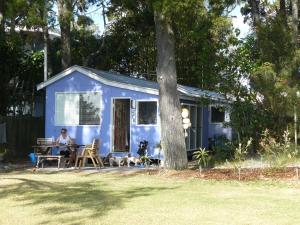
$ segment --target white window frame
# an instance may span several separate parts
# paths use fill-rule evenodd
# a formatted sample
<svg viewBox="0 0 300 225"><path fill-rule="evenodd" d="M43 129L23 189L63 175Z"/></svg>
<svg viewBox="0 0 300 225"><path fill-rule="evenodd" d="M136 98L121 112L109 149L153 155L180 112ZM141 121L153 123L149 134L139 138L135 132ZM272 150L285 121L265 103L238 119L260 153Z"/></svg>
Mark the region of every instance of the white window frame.
<svg viewBox="0 0 300 225"><path fill-rule="evenodd" d="M159 109L158 100L156 99L138 99L140 100L135 100L136 102L136 126L158 126L159 122L159 117L158 110L159 112L158 107ZM142 102L156 102L157 107L156 112L156 124L140 124L138 123L139 119L139 103Z"/></svg>
<svg viewBox="0 0 300 225"><path fill-rule="evenodd" d="M225 105L221 105L215 104L214 105L210 105L209 108L209 124L215 124L213 125L224 124L226 122L228 122L226 118L227 118L228 115L226 114L228 113ZM216 108L220 107L218 108L222 107L224 110L224 121L222 122L212 122L212 107Z"/></svg>
<svg viewBox="0 0 300 225"><path fill-rule="evenodd" d="M81 126L85 127L90 126L100 126L102 121L101 114L103 109L103 105L102 92L100 91L77 91L75 92L55 92L55 97L54 102L55 100L54 118L54 122L55 126L66 126L70 127L75 126ZM56 98L57 94L85 94L87 93L99 93L100 99L100 113L99 117L100 119L99 124L90 125L74 124L58 124L56 120L56 111L57 105Z"/></svg>

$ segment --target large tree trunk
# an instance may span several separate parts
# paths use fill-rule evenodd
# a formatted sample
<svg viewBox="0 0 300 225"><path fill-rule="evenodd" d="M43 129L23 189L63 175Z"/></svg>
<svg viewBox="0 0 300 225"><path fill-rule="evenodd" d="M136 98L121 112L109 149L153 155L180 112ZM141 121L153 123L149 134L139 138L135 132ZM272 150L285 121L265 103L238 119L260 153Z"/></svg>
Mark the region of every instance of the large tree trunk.
<svg viewBox="0 0 300 225"><path fill-rule="evenodd" d="M248 2L251 8L252 19L253 21L253 26L256 27L258 26L260 22L260 18L259 5L260 0L248 0Z"/></svg>
<svg viewBox="0 0 300 225"><path fill-rule="evenodd" d="M279 13L284 16L285 20L286 18L286 0L280 0L280 4Z"/></svg>
<svg viewBox="0 0 300 225"><path fill-rule="evenodd" d="M4 32L4 14L5 0L0 0L0 32Z"/></svg>
<svg viewBox="0 0 300 225"><path fill-rule="evenodd" d="M104 27L104 31L105 29L107 24L106 19L106 15L105 10L106 6L105 5L104 0L101 1L102 13Z"/></svg>
<svg viewBox="0 0 300 225"><path fill-rule="evenodd" d="M173 32L170 24L162 13L156 11L155 14L156 39L157 53L157 78L159 85L159 101L161 125L161 142L165 157L165 167L169 169L174 169L179 170L187 168L187 156L185 144L185 139L182 125L181 108L177 88L177 78L175 60L175 52Z"/></svg>
<svg viewBox="0 0 300 225"><path fill-rule="evenodd" d="M291 0L292 12L292 26L294 42L297 44L298 32L298 23L299 25L298 16L298 0Z"/></svg>
<svg viewBox="0 0 300 225"><path fill-rule="evenodd" d="M298 12L298 0L291 0L292 12L292 21L293 39L294 43L297 48L298 46L298 27L299 23ZM294 138L295 150L297 150L297 144L298 146L297 140L298 138L297 133L298 135L297 124L298 124L297 117L297 109L295 105L294 108Z"/></svg>
<svg viewBox="0 0 300 225"><path fill-rule="evenodd" d="M65 69L71 66L71 28L72 8L72 0L57 0L58 13L59 17L59 21L61 33L62 53L62 65L63 69Z"/></svg>
<svg viewBox="0 0 300 225"><path fill-rule="evenodd" d="M49 36L48 31L48 6L47 1L49 0L44 0L44 24L45 22L43 29L44 48L44 80L45 82L48 78L48 40Z"/></svg>

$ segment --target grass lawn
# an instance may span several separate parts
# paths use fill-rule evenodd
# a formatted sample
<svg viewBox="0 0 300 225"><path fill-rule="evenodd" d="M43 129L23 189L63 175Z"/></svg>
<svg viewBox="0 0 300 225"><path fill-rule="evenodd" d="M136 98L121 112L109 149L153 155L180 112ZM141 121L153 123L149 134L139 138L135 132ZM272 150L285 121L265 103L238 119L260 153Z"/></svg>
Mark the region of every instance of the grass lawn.
<svg viewBox="0 0 300 225"><path fill-rule="evenodd" d="M128 176L111 174L79 172L56 172L47 173L13 172L0 174L0 224L20 224L24 225L45 224L112 224L168 224L172 225L181 224L187 225L200 224L300 224L300 184L292 182L286 183L265 181L249 182L227 181L212 181L196 179L190 179L186 180L154 175L141 174Z"/></svg>

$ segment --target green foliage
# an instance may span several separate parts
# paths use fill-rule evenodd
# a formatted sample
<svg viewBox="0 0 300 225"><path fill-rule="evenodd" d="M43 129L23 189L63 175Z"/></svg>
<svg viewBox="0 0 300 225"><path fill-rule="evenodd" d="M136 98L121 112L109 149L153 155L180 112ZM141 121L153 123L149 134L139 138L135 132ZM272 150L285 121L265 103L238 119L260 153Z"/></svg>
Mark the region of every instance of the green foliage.
<svg viewBox="0 0 300 225"><path fill-rule="evenodd" d="M265 21L259 27L257 33L257 40L258 38L257 46L260 52L260 58L261 62L268 62L274 64L275 68L274 69L276 73L280 73L284 65L288 62L290 63L294 56L296 48L295 47L292 38L292 33L291 29L286 25L285 18L280 15L273 17L267 17ZM291 64L288 66L293 67Z"/></svg>
<svg viewBox="0 0 300 225"><path fill-rule="evenodd" d="M214 141L214 145L212 146L213 160L217 162L225 162L225 161L233 159L234 155L234 149L232 145L232 142L228 140L225 136L221 135L222 136L217 136Z"/></svg>
<svg viewBox="0 0 300 225"><path fill-rule="evenodd" d="M23 110L26 105L32 106L36 90L35 85L42 81L43 61L43 52L27 51L22 48L22 41L20 37L16 36L5 36L5 39L0 40L0 72L2 80L0 84L0 115L15 114L23 114Z"/></svg>
<svg viewBox="0 0 300 225"><path fill-rule="evenodd" d="M252 142L252 138L250 138L247 142L246 144L239 142L237 147L235 149L234 153L235 167L239 168L238 169L238 172L239 180L241 180L241 169L242 165L241 165L244 160L245 160L248 153L249 147L251 146Z"/></svg>
<svg viewBox="0 0 300 225"><path fill-rule="evenodd" d="M199 166L203 167L207 167L208 163L209 154L208 153L205 148L200 148L200 149L196 151L193 153L193 157L197 160Z"/></svg>
<svg viewBox="0 0 300 225"><path fill-rule="evenodd" d="M240 167L241 162L245 160L248 153L250 147L252 143L252 138L251 138L246 142L248 143L244 144L240 142L238 143L238 147L235 148L234 157L235 161L239 164Z"/></svg>
<svg viewBox="0 0 300 225"><path fill-rule="evenodd" d="M253 146L257 148L261 133L267 128L277 137L281 136L282 132L286 129L287 125L292 127L294 106L299 106L299 100L296 96L299 84L298 74L299 62L299 54L295 47L293 42L291 29L284 15L276 13L276 7L271 6L267 9L275 13L264 14L259 24L255 28L255 32L237 45L238 47L233 53L232 61L229 64L233 65L232 74L229 78L227 83L231 93L236 97L237 101L233 104L230 124L236 131L240 139L254 138ZM247 88L233 82L237 80L246 79L250 81ZM261 2L260 8L263 9L264 7Z"/></svg>
<svg viewBox="0 0 300 225"><path fill-rule="evenodd" d="M271 135L270 131L267 128L263 133L259 144L260 144L259 154L263 157L262 158L269 162L270 166L275 167L280 167L295 159L298 154L298 150L294 148L295 147L291 145L291 143L288 130L284 131L284 132L280 138L277 138Z"/></svg>
<svg viewBox="0 0 300 225"><path fill-rule="evenodd" d="M109 18L113 21L109 27L104 39L105 44L99 52L96 67L103 69L113 69L125 73L135 73L140 74L149 79L156 80L156 54L154 26L153 4L158 4L160 9L167 10L166 15L170 17L175 39L176 49L176 61L178 82L182 84L197 86L206 89L213 90L220 89L223 79L221 71L227 66L227 48L230 46L235 35L232 31L231 23L226 15L215 9L215 7L225 9L230 1L225 4L224 1L213 1L207 8L207 2L195 0L173 1L154 1L128 0L112 0L108 13ZM110 50L114 47L114 51Z"/></svg>

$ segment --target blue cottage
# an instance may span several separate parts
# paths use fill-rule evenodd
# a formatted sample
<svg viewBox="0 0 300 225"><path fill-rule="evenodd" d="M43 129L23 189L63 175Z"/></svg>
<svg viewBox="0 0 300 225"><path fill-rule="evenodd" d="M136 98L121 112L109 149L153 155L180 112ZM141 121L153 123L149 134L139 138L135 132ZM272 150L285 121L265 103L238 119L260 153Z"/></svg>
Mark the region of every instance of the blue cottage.
<svg viewBox="0 0 300 225"><path fill-rule="evenodd" d="M55 138L59 135L61 128L66 127L70 136L75 139L77 144L86 144L91 143L94 138L99 138L101 142L100 149L100 153L103 157L110 153L131 154L135 155L137 151L139 142L146 139L149 143L149 151L153 156L155 148L160 141L160 126L158 92L158 83L123 75L112 72L107 72L79 66L75 65L60 73L37 86L38 90L45 89L46 102L45 107L45 136ZM186 86L178 85L178 89L182 106L188 109L191 122L191 126L187 131L188 135L186 139L187 151L191 151L201 147L208 147L208 139L212 139L218 135L224 135L230 140L232 136L232 130L228 127L224 127L223 123L229 120L228 103L224 97L217 93ZM210 104L204 105L199 104L199 98L205 98L209 100Z"/></svg>

